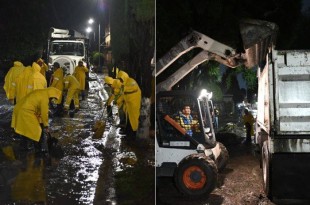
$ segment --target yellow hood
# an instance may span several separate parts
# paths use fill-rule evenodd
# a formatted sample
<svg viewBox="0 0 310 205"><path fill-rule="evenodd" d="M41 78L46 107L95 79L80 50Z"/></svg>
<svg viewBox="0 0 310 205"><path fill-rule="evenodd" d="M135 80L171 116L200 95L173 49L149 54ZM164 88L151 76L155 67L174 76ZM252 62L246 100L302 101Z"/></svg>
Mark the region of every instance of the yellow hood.
<svg viewBox="0 0 310 205"><path fill-rule="evenodd" d="M43 59L40 58L36 61L38 62L42 62L43 63L44 62Z"/></svg>
<svg viewBox="0 0 310 205"><path fill-rule="evenodd" d="M129 77L129 76L126 72L122 71L119 71L117 75L117 78L119 78L123 80L123 82L126 82Z"/></svg>
<svg viewBox="0 0 310 205"><path fill-rule="evenodd" d="M47 90L47 91L49 98L57 98L57 100L60 99L61 95L62 94L60 90L54 87L50 87L46 88Z"/></svg>
<svg viewBox="0 0 310 205"><path fill-rule="evenodd" d="M112 85L114 81L115 80L111 77L107 76L105 76L104 81L106 84Z"/></svg>
<svg viewBox="0 0 310 205"><path fill-rule="evenodd" d="M33 62L32 67L34 72L40 72L41 68L40 65L36 64L38 63Z"/></svg>
<svg viewBox="0 0 310 205"><path fill-rule="evenodd" d="M19 61L14 61L14 67L20 67L24 66L23 63L22 63Z"/></svg>
<svg viewBox="0 0 310 205"><path fill-rule="evenodd" d="M112 88L117 89L115 88L120 88L122 85L119 79L114 79L114 81L112 85Z"/></svg>

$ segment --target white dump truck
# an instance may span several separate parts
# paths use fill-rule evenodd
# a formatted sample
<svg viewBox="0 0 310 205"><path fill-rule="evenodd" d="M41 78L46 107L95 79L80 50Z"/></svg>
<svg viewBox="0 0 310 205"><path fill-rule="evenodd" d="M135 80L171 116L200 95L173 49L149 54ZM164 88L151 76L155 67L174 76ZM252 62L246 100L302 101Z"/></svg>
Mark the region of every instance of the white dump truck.
<svg viewBox="0 0 310 205"><path fill-rule="evenodd" d="M53 64L54 62L58 62L62 67L66 69L66 71L72 74L79 61L84 61L85 66L89 67L89 39L85 36L77 31L66 29L58 29L51 27L48 38L47 54L49 69Z"/></svg>
<svg viewBox="0 0 310 205"><path fill-rule="evenodd" d="M309 198L310 183L310 125L310 50L285 50L281 51L272 49L264 67L259 69L258 76L259 80L258 101L258 108L256 128L256 141L261 150L264 187L266 194L271 198L291 199L294 198Z"/></svg>

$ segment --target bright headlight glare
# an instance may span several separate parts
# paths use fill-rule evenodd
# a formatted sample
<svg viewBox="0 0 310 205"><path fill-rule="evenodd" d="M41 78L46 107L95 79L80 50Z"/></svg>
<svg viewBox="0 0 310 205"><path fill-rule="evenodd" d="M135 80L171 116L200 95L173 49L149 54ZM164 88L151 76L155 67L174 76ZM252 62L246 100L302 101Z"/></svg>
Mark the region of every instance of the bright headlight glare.
<svg viewBox="0 0 310 205"><path fill-rule="evenodd" d="M208 93L206 89L202 89L200 93L199 99L207 98L209 101L212 97L213 93L212 92Z"/></svg>

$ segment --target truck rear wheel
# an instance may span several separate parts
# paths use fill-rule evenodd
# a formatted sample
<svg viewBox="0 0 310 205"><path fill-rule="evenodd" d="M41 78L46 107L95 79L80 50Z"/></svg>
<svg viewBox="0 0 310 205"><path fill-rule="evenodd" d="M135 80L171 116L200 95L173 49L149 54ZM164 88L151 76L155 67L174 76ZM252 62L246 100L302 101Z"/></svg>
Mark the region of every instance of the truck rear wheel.
<svg viewBox="0 0 310 205"><path fill-rule="evenodd" d="M198 154L196 155L192 155L183 160L179 165L176 171L175 178L176 185L180 192L188 196L193 197L197 197L210 194L214 189L217 182L217 169L215 164L213 160L206 156L202 154Z"/></svg>
<svg viewBox="0 0 310 205"><path fill-rule="evenodd" d="M217 160L217 167L219 172L223 171L227 164L229 158L229 154L226 148L222 143L218 142L220 147L221 151L220 155Z"/></svg>
<svg viewBox="0 0 310 205"><path fill-rule="evenodd" d="M263 180L263 187L266 194L268 198L272 199L271 178L270 180L271 173L271 169L270 156L268 150L268 145L266 140L263 144L262 149L262 153L261 151L262 157L262 162Z"/></svg>

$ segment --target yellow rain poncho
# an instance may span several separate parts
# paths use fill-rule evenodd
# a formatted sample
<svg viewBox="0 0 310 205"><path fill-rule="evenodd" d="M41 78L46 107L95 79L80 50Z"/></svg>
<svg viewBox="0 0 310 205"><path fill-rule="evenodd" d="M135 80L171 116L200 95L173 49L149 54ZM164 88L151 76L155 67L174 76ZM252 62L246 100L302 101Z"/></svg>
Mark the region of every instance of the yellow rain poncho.
<svg viewBox="0 0 310 205"><path fill-rule="evenodd" d="M64 85L63 84L64 82L63 81L64 77L63 70L62 68L58 68L53 74L52 77L52 81L50 87L54 87L58 89L59 89L62 93ZM62 94L60 98L60 99L57 100L56 104L61 104L62 100Z"/></svg>
<svg viewBox="0 0 310 205"><path fill-rule="evenodd" d="M113 84L111 86L112 90L112 94L107 101L107 103L109 106L112 102L114 100L119 109L123 109L125 112L125 106L123 106L124 102L123 92L123 88L121 83L119 79L114 79Z"/></svg>
<svg viewBox="0 0 310 205"><path fill-rule="evenodd" d="M11 127L14 128L15 132L21 135L31 139L38 142L40 138L42 130L40 124L41 122L45 128L48 126L48 122L49 100L50 98L54 98L59 99L60 95L61 95L61 91L53 87L51 87L44 89L40 89L33 91L18 102L14 108L13 112L12 117Z"/></svg>
<svg viewBox="0 0 310 205"><path fill-rule="evenodd" d="M29 84L33 83L33 90L46 88L47 87L47 83L46 79L40 72L41 68L40 67L37 63L33 63L32 65L33 71L33 79L30 79L30 80Z"/></svg>
<svg viewBox="0 0 310 205"><path fill-rule="evenodd" d="M109 85L112 85L114 81L115 80L111 77L107 76L104 77L104 82Z"/></svg>
<svg viewBox="0 0 310 205"><path fill-rule="evenodd" d="M84 66L77 66L74 71L73 76L77 79L80 84L80 90L83 90L81 91L85 90L85 85L86 75L85 73L89 71L88 68L87 68Z"/></svg>
<svg viewBox="0 0 310 205"><path fill-rule="evenodd" d="M72 99L74 100L74 104L77 109L79 108L79 95L78 97L80 90L80 84L75 77L71 75L67 75L64 79L64 89L67 90L68 90L66 99L64 107L66 109L68 109L70 105Z"/></svg>
<svg viewBox="0 0 310 205"><path fill-rule="evenodd" d="M16 81L16 103L20 101L23 97L27 95L30 91L28 91L28 82L31 80L29 80L31 77L33 73L33 70L31 66L27 66L17 78ZM29 86L31 86L30 84ZM32 92L32 89L31 90Z"/></svg>
<svg viewBox="0 0 310 205"><path fill-rule="evenodd" d="M43 59L39 58L37 61L37 65L38 63L40 67L40 72L45 78L46 76L46 71L48 71L48 67L46 63L45 63Z"/></svg>
<svg viewBox="0 0 310 205"><path fill-rule="evenodd" d="M47 87L47 82L45 78L40 72L40 67L37 63L33 63L31 68L30 66L26 67L16 80L17 81L16 86L16 102L18 102L25 96L34 90L39 89L43 89Z"/></svg>
<svg viewBox="0 0 310 205"><path fill-rule="evenodd" d="M6 93L7 99L12 100L14 100L16 93L16 81L19 75L23 72L24 68L24 66L21 62L17 61L15 61L14 64L14 66L10 68L10 69L6 75L5 77L4 88L4 89Z"/></svg>
<svg viewBox="0 0 310 205"><path fill-rule="evenodd" d="M125 112L127 117L125 118L129 118L130 123L133 131L135 131L138 129L140 112L141 102L141 91L137 83L134 79L129 77L128 74L123 71L119 71L117 77L118 79L122 79L124 88L123 93L124 100L125 106Z"/></svg>

